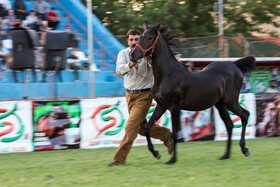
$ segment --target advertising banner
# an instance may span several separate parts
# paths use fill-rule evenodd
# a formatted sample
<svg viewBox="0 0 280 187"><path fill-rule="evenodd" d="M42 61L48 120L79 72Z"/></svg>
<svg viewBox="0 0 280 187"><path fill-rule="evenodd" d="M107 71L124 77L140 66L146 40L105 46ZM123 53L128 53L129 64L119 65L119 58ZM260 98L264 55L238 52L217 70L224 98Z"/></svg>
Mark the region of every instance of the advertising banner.
<svg viewBox="0 0 280 187"><path fill-rule="evenodd" d="M272 73L270 69L257 69L252 72L251 73L250 80L251 88L251 92L256 93L262 93L266 92L266 91L269 87L269 81L272 80Z"/></svg>
<svg viewBox="0 0 280 187"><path fill-rule="evenodd" d="M258 93L260 94L256 94L257 114L257 118L256 129L257 127L256 136L259 137L271 137L280 136L280 93Z"/></svg>
<svg viewBox="0 0 280 187"><path fill-rule="evenodd" d="M124 136L124 127L128 118L128 112L127 105L125 97L116 97L118 98L95 99L88 99L82 100L81 104L82 108L82 112L81 119L82 117L81 126L81 148L90 149L90 148L111 147L118 147L121 141ZM157 124L170 128L170 117L169 113L165 113L158 121ZM146 137L138 135L134 142L133 146L146 145ZM155 108L155 103L154 101L147 115L148 120ZM161 140L152 139L152 143L161 143Z"/></svg>
<svg viewBox="0 0 280 187"><path fill-rule="evenodd" d="M181 114L181 127L183 134L183 136L185 141L201 140L213 140L215 136L215 128L214 124L211 123L211 109L206 109L208 110L198 111L182 111Z"/></svg>
<svg viewBox="0 0 280 187"><path fill-rule="evenodd" d="M255 94L249 93L247 94L240 94L239 100L239 104L245 109L249 111L250 113L246 130L245 137L246 139L250 139L255 138L256 126L255 127L256 121L256 109ZM214 113L215 125L216 133L215 140L227 140L228 136L228 134L225 125L223 121L220 117L218 110L215 107ZM232 135L232 139L235 140L240 140L241 134L241 128L242 126L240 117L239 117L235 115L231 112L229 110L230 117L232 120L234 126Z"/></svg>
<svg viewBox="0 0 280 187"><path fill-rule="evenodd" d="M250 76L249 72L248 74L247 72L244 76L243 82L242 85L240 92L241 93L250 93L251 91Z"/></svg>
<svg viewBox="0 0 280 187"><path fill-rule="evenodd" d="M41 150L60 149L79 148L80 142L80 119L81 109L79 100L74 100L70 101L35 101L33 107L33 118L34 140L34 146L36 151Z"/></svg>
<svg viewBox="0 0 280 187"><path fill-rule="evenodd" d="M32 130L32 101L8 101L6 102L0 102L0 153L23 152L28 152L33 151L32 140L33 135Z"/></svg>

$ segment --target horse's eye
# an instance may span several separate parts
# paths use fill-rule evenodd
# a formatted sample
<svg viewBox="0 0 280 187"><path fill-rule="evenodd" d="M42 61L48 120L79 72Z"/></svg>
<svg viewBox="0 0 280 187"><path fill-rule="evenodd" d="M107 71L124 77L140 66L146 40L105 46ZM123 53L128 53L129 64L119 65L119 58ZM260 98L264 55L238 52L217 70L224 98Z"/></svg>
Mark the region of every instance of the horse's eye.
<svg viewBox="0 0 280 187"><path fill-rule="evenodd" d="M149 41L153 39L154 38L150 37L146 39L149 40Z"/></svg>

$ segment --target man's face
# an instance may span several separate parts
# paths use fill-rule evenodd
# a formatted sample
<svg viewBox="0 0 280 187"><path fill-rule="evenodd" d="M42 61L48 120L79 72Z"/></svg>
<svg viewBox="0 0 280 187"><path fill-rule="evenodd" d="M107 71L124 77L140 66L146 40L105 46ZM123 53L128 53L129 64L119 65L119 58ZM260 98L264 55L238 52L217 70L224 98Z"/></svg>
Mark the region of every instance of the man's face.
<svg viewBox="0 0 280 187"><path fill-rule="evenodd" d="M128 43L128 47L129 46L131 50L134 50L136 45L138 42L140 38L140 35L129 35L128 40L127 38Z"/></svg>
<svg viewBox="0 0 280 187"><path fill-rule="evenodd" d="M272 88L276 88L277 86L277 85L276 81L272 81L271 80L270 85Z"/></svg>

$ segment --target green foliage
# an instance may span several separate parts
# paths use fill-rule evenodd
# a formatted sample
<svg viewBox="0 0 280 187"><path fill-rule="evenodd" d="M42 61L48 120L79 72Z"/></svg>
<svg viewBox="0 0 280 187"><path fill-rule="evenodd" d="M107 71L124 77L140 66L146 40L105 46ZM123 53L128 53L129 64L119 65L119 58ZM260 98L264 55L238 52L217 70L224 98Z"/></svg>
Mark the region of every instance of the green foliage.
<svg viewBox="0 0 280 187"><path fill-rule="evenodd" d="M101 0L96 0L91 3L93 3L93 11L106 27L116 35L126 34L129 29L134 28L142 30L144 21L148 21L153 24L161 23L166 26L170 27L173 33L179 36L195 36L200 35L202 36L213 35L218 32L213 23L213 18L210 13L213 9L213 3L216 0L210 0L206 2L203 0L149 0L144 1L136 0L121 0L117 1Z"/></svg>
<svg viewBox="0 0 280 187"><path fill-rule="evenodd" d="M89 187L126 186L133 187L184 186L212 187L217 186L230 187L234 186L251 187L279 186L279 170L280 138L272 138L247 140L247 145L251 152L250 157L245 157L241 152L238 141L233 141L231 158L227 160L217 160L225 151L225 141L188 142L178 144L178 162L171 166L163 164L171 157L167 153L165 145L155 145L155 148L161 152L162 158L159 160L155 159L145 146L133 147L130 152L126 165L117 167L108 167L107 163L111 162L117 148L90 149L88 150L65 150L47 151L27 153L1 154L1 166L0 173L1 187L51 187L55 186L62 187L67 187L78 186Z"/></svg>
<svg viewBox="0 0 280 187"><path fill-rule="evenodd" d="M213 11L213 4L219 0L93 0L93 11L106 27L116 35L124 35L129 29L134 28L142 30L143 21L148 21L153 24L161 23L166 26L169 26L176 37L187 37L218 35L218 13ZM275 18L280 15L280 4L279 0L224 0L225 35L231 36L235 36L240 33L245 36L250 36L253 31L259 31L258 25L265 23L268 23L277 26L279 26Z"/></svg>
<svg viewBox="0 0 280 187"><path fill-rule="evenodd" d="M226 21L225 28L225 35L230 35L234 36L240 33L245 36L250 36L252 32L256 31L259 32L266 33L258 27L265 23L274 25L279 27L279 25L275 18L280 15L280 0L269 0L271 1L263 0L224 0L224 10L225 8L224 14ZM274 33L269 33L272 34Z"/></svg>

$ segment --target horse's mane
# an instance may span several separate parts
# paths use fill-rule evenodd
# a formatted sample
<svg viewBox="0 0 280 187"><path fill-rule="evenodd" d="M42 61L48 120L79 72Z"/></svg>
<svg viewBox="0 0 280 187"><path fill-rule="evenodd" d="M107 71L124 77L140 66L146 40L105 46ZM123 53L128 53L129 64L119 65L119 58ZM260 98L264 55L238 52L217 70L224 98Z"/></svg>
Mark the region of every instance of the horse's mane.
<svg viewBox="0 0 280 187"><path fill-rule="evenodd" d="M171 34L171 33L168 27L166 26L160 26L159 30L158 27L157 29L157 26L154 26L150 28L155 32L156 35L158 30L160 31L160 32L162 36L166 42L169 47L170 52L172 55L174 59L174 60L178 61L175 58L174 52L171 50L170 46L173 46L174 48L175 44L174 42L173 44L173 39L175 36Z"/></svg>
<svg viewBox="0 0 280 187"><path fill-rule="evenodd" d="M167 43L167 44L171 46L171 45L175 45L176 44L172 43L172 39L174 38L174 35L171 35L171 32L170 32L168 27L166 26L161 26L159 30L161 34ZM155 26L151 27L152 30L157 34L158 28Z"/></svg>

